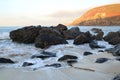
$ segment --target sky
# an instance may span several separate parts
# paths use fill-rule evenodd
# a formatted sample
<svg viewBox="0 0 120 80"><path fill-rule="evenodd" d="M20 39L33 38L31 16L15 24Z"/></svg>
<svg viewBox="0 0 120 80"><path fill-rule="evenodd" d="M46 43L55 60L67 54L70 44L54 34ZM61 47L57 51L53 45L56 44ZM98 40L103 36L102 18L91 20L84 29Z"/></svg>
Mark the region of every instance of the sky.
<svg viewBox="0 0 120 80"><path fill-rule="evenodd" d="M35 25L40 25L47 26L56 25L60 23L64 24L68 24L77 18L78 18L82 15L88 10L95 7L103 5L110 4L120 3L120 0L0 0L0 26L18 26Z"/></svg>

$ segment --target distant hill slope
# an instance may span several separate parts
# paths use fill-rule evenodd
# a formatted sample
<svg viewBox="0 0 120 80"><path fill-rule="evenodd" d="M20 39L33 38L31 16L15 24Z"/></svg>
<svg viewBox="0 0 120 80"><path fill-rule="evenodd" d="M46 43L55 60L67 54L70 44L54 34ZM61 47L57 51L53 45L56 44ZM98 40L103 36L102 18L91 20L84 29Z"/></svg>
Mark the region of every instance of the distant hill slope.
<svg viewBox="0 0 120 80"><path fill-rule="evenodd" d="M120 4L110 4L112 5L107 5L94 8L85 13L85 14L71 23L70 25L76 26L77 25L91 25L95 26L93 25L98 26L96 25L100 26L98 25L102 26L103 23L103 26L108 25L118 25L116 26L120 25Z"/></svg>

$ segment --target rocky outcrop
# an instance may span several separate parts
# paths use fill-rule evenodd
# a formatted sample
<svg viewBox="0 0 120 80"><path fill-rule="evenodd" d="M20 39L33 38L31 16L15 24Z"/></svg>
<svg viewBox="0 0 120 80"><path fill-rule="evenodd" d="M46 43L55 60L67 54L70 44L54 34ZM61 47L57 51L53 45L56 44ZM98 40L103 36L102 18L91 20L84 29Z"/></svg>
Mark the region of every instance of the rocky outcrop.
<svg viewBox="0 0 120 80"><path fill-rule="evenodd" d="M112 80L120 80L120 73L116 75Z"/></svg>
<svg viewBox="0 0 120 80"><path fill-rule="evenodd" d="M22 28L15 30L11 31L10 34L10 38L11 38L13 42L24 43L28 44L29 43L34 43L35 39L38 34L38 32L41 28L41 26L36 27L34 26L29 26L27 27Z"/></svg>
<svg viewBox="0 0 120 80"><path fill-rule="evenodd" d="M115 45L120 43L120 31L116 31L118 32L109 32L103 39L113 45Z"/></svg>
<svg viewBox="0 0 120 80"><path fill-rule="evenodd" d="M52 45L61 44L67 44L67 42L64 38L63 33L63 31L67 30L67 27L61 24L57 25L57 26L53 28L54 27L48 27L34 26L29 26L25 27L15 30L11 31L10 34L10 38L11 38L13 42L22 43L28 44L31 43L35 43L35 46L39 48L46 48Z"/></svg>
<svg viewBox="0 0 120 80"><path fill-rule="evenodd" d="M44 28L39 31L39 35L36 37L35 42L35 46L41 48L46 48L52 45L63 44L67 44L67 41L63 38L59 32L60 31L58 31L54 29L48 28Z"/></svg>
<svg viewBox="0 0 120 80"><path fill-rule="evenodd" d="M67 39L75 39L80 33L80 31L78 27L74 27L68 30L64 31L63 30L63 34L65 38L65 39L69 40Z"/></svg>

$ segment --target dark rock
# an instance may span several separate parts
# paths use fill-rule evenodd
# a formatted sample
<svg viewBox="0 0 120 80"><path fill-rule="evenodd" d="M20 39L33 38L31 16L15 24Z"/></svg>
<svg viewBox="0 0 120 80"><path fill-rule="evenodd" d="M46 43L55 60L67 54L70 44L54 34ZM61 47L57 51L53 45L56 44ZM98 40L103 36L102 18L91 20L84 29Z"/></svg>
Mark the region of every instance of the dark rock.
<svg viewBox="0 0 120 80"><path fill-rule="evenodd" d="M57 30L49 28L43 28L43 29L39 31L39 34L35 40L35 46L41 48L46 48L52 45L63 44L67 44L67 41L61 36L61 32L60 34Z"/></svg>
<svg viewBox="0 0 120 80"><path fill-rule="evenodd" d="M0 63L14 63L14 61L10 60L12 59L0 58Z"/></svg>
<svg viewBox="0 0 120 80"><path fill-rule="evenodd" d="M120 61L120 57L117 57L116 60L119 61Z"/></svg>
<svg viewBox="0 0 120 80"><path fill-rule="evenodd" d="M43 60L51 57L56 57L56 54L54 53L44 51L39 54L34 55L30 58L39 58Z"/></svg>
<svg viewBox="0 0 120 80"><path fill-rule="evenodd" d="M120 74L118 74L112 79L115 80L120 80Z"/></svg>
<svg viewBox="0 0 120 80"><path fill-rule="evenodd" d="M88 52L84 52L83 56L84 54L84 56L91 55L94 53Z"/></svg>
<svg viewBox="0 0 120 80"><path fill-rule="evenodd" d="M58 24L55 29L60 30L58 31L63 31L67 30L67 26L66 26L62 24Z"/></svg>
<svg viewBox="0 0 120 80"><path fill-rule="evenodd" d="M25 62L24 62L22 66L24 67L34 65L33 63Z"/></svg>
<svg viewBox="0 0 120 80"><path fill-rule="evenodd" d="M93 40L93 38L89 31L87 31L87 32L79 34L79 36L77 36L74 40L74 44L77 45L81 44L88 43L92 40Z"/></svg>
<svg viewBox="0 0 120 80"><path fill-rule="evenodd" d="M62 65L58 63L53 63L55 64L45 65L45 67L53 67L58 68L62 66Z"/></svg>
<svg viewBox="0 0 120 80"><path fill-rule="evenodd" d="M109 60L108 58L99 58L94 62L97 63L103 63Z"/></svg>
<svg viewBox="0 0 120 80"><path fill-rule="evenodd" d="M87 43L88 42L88 38L83 34L80 34L80 35L76 37L73 44L77 45Z"/></svg>
<svg viewBox="0 0 120 80"><path fill-rule="evenodd" d="M95 33L96 33L98 34L94 35L94 38L97 40L102 40L103 39L104 31L103 33L102 29L94 28L91 30Z"/></svg>
<svg viewBox="0 0 120 80"><path fill-rule="evenodd" d="M89 45L91 49L98 48L105 48L105 46L102 46L98 45L97 41L94 40L90 42Z"/></svg>
<svg viewBox="0 0 120 80"><path fill-rule="evenodd" d="M120 37L116 37L114 38L109 40L109 44L115 45L120 43Z"/></svg>
<svg viewBox="0 0 120 80"><path fill-rule="evenodd" d="M65 38L66 39L75 39L80 33L80 31L78 27L74 27L68 30L64 31L63 30L63 34Z"/></svg>
<svg viewBox="0 0 120 80"><path fill-rule="evenodd" d="M104 52L104 50L100 50L97 52Z"/></svg>
<svg viewBox="0 0 120 80"><path fill-rule="evenodd" d="M58 61L64 61L68 60L75 59L75 60L79 58L78 57L73 55L64 55L64 56L58 59Z"/></svg>
<svg viewBox="0 0 120 80"><path fill-rule="evenodd" d="M115 56L120 56L120 44L116 45L115 47L104 50L107 51L108 53L112 53L114 57Z"/></svg>
<svg viewBox="0 0 120 80"><path fill-rule="evenodd" d="M67 63L69 66L72 66L73 64L79 62L76 60L68 60Z"/></svg>
<svg viewBox="0 0 120 80"><path fill-rule="evenodd" d="M120 43L120 31L116 31L118 32L109 32L103 39L111 44L115 45Z"/></svg>
<svg viewBox="0 0 120 80"><path fill-rule="evenodd" d="M10 32L10 37L12 40L12 41L20 43L26 43L26 44L30 43L34 43L35 39L38 34L38 32L41 28L41 26L36 26L38 27L32 26L27 26L29 27L25 27L20 29L14 30Z"/></svg>

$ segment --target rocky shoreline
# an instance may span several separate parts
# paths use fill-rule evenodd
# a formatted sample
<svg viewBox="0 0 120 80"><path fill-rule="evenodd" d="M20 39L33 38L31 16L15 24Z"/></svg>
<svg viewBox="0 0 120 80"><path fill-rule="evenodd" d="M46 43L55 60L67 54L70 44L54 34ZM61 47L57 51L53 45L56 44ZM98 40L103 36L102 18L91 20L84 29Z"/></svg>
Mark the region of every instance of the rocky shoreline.
<svg viewBox="0 0 120 80"><path fill-rule="evenodd" d="M57 54L55 53L46 51L50 46L55 45L64 44L68 44L67 40L74 40L73 43L75 45L83 45L87 43L88 43L90 48L93 50L97 49L95 48L104 49L106 50L97 51L99 52L106 53L107 51L108 55L110 53L115 57L117 57L113 59L120 62L120 57L119 59L120 53L120 31L112 32L110 32L106 35L103 34L105 33L101 30L103 29L94 28L90 30L95 34L90 33L89 31L83 32L82 33L78 27L73 27L69 29L65 25L59 24L60 25L49 27L43 27L39 25L40 26L28 26L15 30L11 31L10 33L10 37L13 42L20 44L29 44L33 43L34 44L36 48L40 49L44 49L43 50L40 54L34 55L31 56L30 59L38 58L42 60L45 60L51 58L57 57ZM78 59L80 57L73 54L64 54L64 55L58 58L57 61L57 62L49 64L44 65L43 67L50 67L57 68L62 67L62 63L68 64L66 65L72 67L78 69L90 71L94 71L92 72L96 71L90 68L82 68L73 66L74 64L79 63L80 63ZM112 60L114 60L109 58L104 57L100 57L96 59L95 59L94 63L97 64L103 64ZM100 45L99 46L98 41L106 41L110 44L114 46L114 47L109 49L105 49L105 48L105 46ZM5 64L7 63L11 64L15 64L16 62L16 61L6 58L0 58L0 63ZM22 67L26 67L34 65L35 63L28 62L24 62L22 65ZM89 56L93 55L93 52L87 51L86 51L82 54L85 56ZM120 79L116 79L116 77L112 80L118 80ZM37 70L37 68L32 69L35 70ZM117 76L119 77L118 74Z"/></svg>

